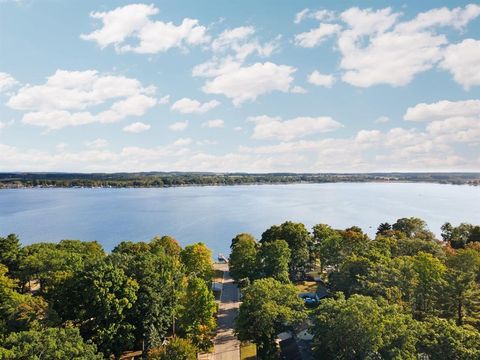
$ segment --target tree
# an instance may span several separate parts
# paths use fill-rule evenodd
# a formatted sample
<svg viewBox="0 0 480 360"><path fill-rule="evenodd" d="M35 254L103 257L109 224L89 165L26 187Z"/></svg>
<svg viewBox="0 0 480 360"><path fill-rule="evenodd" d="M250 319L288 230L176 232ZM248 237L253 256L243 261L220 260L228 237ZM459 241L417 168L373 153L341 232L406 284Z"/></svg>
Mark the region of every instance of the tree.
<svg viewBox="0 0 480 360"><path fill-rule="evenodd" d="M261 270L263 277L271 277L283 283L289 283L289 263L291 256L291 252L287 243L285 240L275 240L275 241L262 244L260 251L260 256Z"/></svg>
<svg viewBox="0 0 480 360"><path fill-rule="evenodd" d="M480 322L480 290L477 282L477 278L480 273L480 253L472 249L461 249L455 254L450 255L447 259L447 270L445 275L444 296L442 303L445 315L456 320L458 326L466 322L474 325Z"/></svg>
<svg viewBox="0 0 480 360"><path fill-rule="evenodd" d="M248 278L251 282L256 277L258 277L257 260L257 244L255 239L252 235L243 233L238 235L232 240L231 251L229 259L229 268L230 274L234 280L238 283L243 279Z"/></svg>
<svg viewBox="0 0 480 360"><path fill-rule="evenodd" d="M383 223L382 223L378 226L376 234L377 236L380 235L384 235L392 230L392 226L390 223L386 222L385 222Z"/></svg>
<svg viewBox="0 0 480 360"><path fill-rule="evenodd" d="M172 256L179 257L182 250L182 249L177 240L174 238L170 236L163 236L161 237L157 236L151 241L150 246L154 249L158 247L163 249L166 254Z"/></svg>
<svg viewBox="0 0 480 360"><path fill-rule="evenodd" d="M141 251L123 253L117 252L111 256L111 260L115 265L123 270L127 276L135 280L139 287L137 294L137 299L133 305L126 313L126 321L134 326L137 347L144 347L148 349L159 346L169 331L175 332L175 321L180 310L180 300L183 295L184 284L183 283L184 275L180 260L176 257L168 255L151 247L142 247Z"/></svg>
<svg viewBox="0 0 480 360"><path fill-rule="evenodd" d="M181 253L181 259L185 267L187 274L194 274L199 277L203 278L207 282L211 281L214 272L212 258L212 252L204 243L200 242L198 243L186 246Z"/></svg>
<svg viewBox="0 0 480 360"><path fill-rule="evenodd" d="M211 346L216 324L215 318L216 308L215 297L207 284L203 279L196 277L189 278L184 299L184 305L181 320L181 325L186 334L199 349L207 351Z"/></svg>
<svg viewBox="0 0 480 360"><path fill-rule="evenodd" d="M7 269L4 265L0 265L0 335L16 331L23 331L31 329L41 329L47 322L49 313L48 305L44 299L40 296L33 296L29 294L22 294L17 291L18 287L16 281L7 276Z"/></svg>
<svg viewBox="0 0 480 360"><path fill-rule="evenodd" d="M0 237L0 263L6 266L9 270L11 272L18 270L21 254L21 249L20 242L18 238L15 234L11 234L6 237Z"/></svg>
<svg viewBox="0 0 480 360"><path fill-rule="evenodd" d="M480 333L469 327L456 326L454 322L444 319L433 317L428 319L424 324L424 329L421 334L418 347L420 352L428 355L430 359L436 360L437 359L468 360L476 360L480 358Z"/></svg>
<svg viewBox="0 0 480 360"><path fill-rule="evenodd" d="M304 224L287 221L280 225L279 226L275 225L271 227L262 234L261 243L273 242L273 241L282 239L286 241L291 251L291 259L289 263L290 278L293 280L297 277L299 272L305 272L309 267L309 252L312 242L310 235Z"/></svg>
<svg viewBox="0 0 480 360"><path fill-rule="evenodd" d="M422 318L429 314L434 314L437 310L439 290L444 286L444 275L446 270L446 266L441 261L430 254L421 252L416 256L414 257L413 266L416 276L414 291L414 296L415 298L413 306L414 315L418 318Z"/></svg>
<svg viewBox="0 0 480 360"><path fill-rule="evenodd" d="M419 218L413 217L408 218L403 218L399 219L392 225L392 229L403 233L409 238L416 238L424 240L434 240L435 238L434 234L430 231L428 229L427 225L425 221Z"/></svg>
<svg viewBox="0 0 480 360"><path fill-rule="evenodd" d="M193 344L188 340L176 337L175 338L170 339L169 343L165 346L159 349L154 349L150 352L148 356L149 360L197 360L197 350Z"/></svg>
<svg viewBox="0 0 480 360"><path fill-rule="evenodd" d="M96 345L84 341L80 335L78 329L72 328L63 329L59 328L51 328L40 331L33 331L35 330L13 333L7 338L2 345L8 351L5 360L21 360L25 359L34 360L99 360L104 359L102 355L97 353Z"/></svg>
<svg viewBox="0 0 480 360"><path fill-rule="evenodd" d="M305 313L303 301L298 297L296 288L292 285L283 283L271 278L260 279L255 281L244 290L244 295L243 299L236 322L236 332L239 339L243 341L248 340L254 342L257 346L258 354L261 359L268 359L273 357L276 351L275 340L277 334L284 330L287 325L293 326L302 321L305 317Z"/></svg>
<svg viewBox="0 0 480 360"><path fill-rule="evenodd" d="M449 243L452 248L458 249L463 248L469 243L476 242L480 242L480 226L475 226L471 224L466 223L462 223L458 226L454 227L448 222L441 226L442 232L442 236L443 240Z"/></svg>
<svg viewBox="0 0 480 360"><path fill-rule="evenodd" d="M137 292L139 287L136 281L128 277L123 270L104 260L78 273L67 282L55 295L54 307L64 321L70 321L79 327L83 337L92 340L106 356L113 354L117 355L132 346L133 338L133 326L125 320L127 312L137 300Z"/></svg>
<svg viewBox="0 0 480 360"><path fill-rule="evenodd" d="M337 299L331 298L322 300L315 313L311 330L314 336L313 343L313 348L316 359L368 359L372 358L391 359L416 359L416 330L417 324L410 316L402 314L398 307L377 302L368 296L354 295L347 300L340 294Z"/></svg>

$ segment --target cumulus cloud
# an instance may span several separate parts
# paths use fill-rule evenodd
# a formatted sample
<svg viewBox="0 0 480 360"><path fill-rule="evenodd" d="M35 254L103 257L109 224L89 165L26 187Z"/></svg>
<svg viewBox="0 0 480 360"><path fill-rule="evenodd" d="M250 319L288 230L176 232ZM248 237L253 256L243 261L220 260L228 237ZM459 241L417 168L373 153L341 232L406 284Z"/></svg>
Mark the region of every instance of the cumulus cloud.
<svg viewBox="0 0 480 360"><path fill-rule="evenodd" d="M174 123L169 126L169 129L176 132L185 130L188 126L188 121L180 121Z"/></svg>
<svg viewBox="0 0 480 360"><path fill-rule="evenodd" d="M440 64L440 67L451 72L453 74L454 80L468 90L473 86L480 85L480 41L472 39L465 39L461 43L449 45L444 52L444 58Z"/></svg>
<svg viewBox="0 0 480 360"><path fill-rule="evenodd" d="M135 122L131 124L124 127L122 131L134 133L139 133L144 132L150 129L151 127L151 125L143 123L144 122Z"/></svg>
<svg viewBox="0 0 480 360"><path fill-rule="evenodd" d="M0 72L0 93L1 93L13 87L14 86L19 84L17 80L9 74L8 73Z"/></svg>
<svg viewBox="0 0 480 360"><path fill-rule="evenodd" d="M424 102L408 108L403 118L408 121L425 121L442 120L455 117L480 117L480 100L475 100L453 101L444 100L428 104Z"/></svg>
<svg viewBox="0 0 480 360"><path fill-rule="evenodd" d="M159 9L152 4L148 5L144 4L131 4L122 7L118 7L113 10L105 12L92 12L89 16L102 22L102 27L88 34L81 34L83 40L95 41L102 49L110 45L114 46L117 52L133 52L143 54L152 54L166 51L172 48L186 48L187 46L208 43L210 39L206 32L206 27L199 24L199 20L186 18L177 26L171 22L154 21L149 18L159 13Z"/></svg>
<svg viewBox="0 0 480 360"><path fill-rule="evenodd" d="M309 75L307 79L309 83L319 86L323 86L329 88L331 88L335 82L335 77L332 75L326 74L322 74L316 70L309 74Z"/></svg>
<svg viewBox="0 0 480 360"><path fill-rule="evenodd" d="M118 121L130 116L141 116L158 102L152 96L155 91L155 87L144 87L138 80L122 76L102 75L95 70L75 71L57 70L55 74L47 78L46 83L41 85L27 85L22 87L13 95L9 99L6 105L13 109L24 111L22 122L28 124L47 128L52 130L62 128L66 126L75 126L97 122L102 123L110 123ZM106 104L111 106L105 110L94 113L87 109Z"/></svg>
<svg viewBox="0 0 480 360"><path fill-rule="evenodd" d="M315 47L330 36L337 35L337 47L341 55L340 67L343 71L342 80L357 87L368 87L379 84L385 84L393 86L403 86L411 82L415 76L436 66L441 62L440 66L454 73L455 80L467 88L478 83L478 72L475 67L478 63L478 44L473 40L449 46L444 54L448 41L447 37L439 32L440 28L449 27L460 31L471 21L480 15L480 5L472 4L467 6L450 9L443 7L420 13L409 21L400 21L402 14L389 8L373 10L353 7L346 10L339 15L339 23L320 23L318 27L295 36L295 44L304 47ZM454 56L459 53L463 55Z"/></svg>
<svg viewBox="0 0 480 360"><path fill-rule="evenodd" d="M262 116L250 117L248 120L255 123L254 131L252 137L252 138L261 140L266 139L276 139L286 141L315 134L333 131L342 127L343 125L329 117L299 117L287 120L283 120L278 117L272 117L264 115Z"/></svg>
<svg viewBox="0 0 480 360"><path fill-rule="evenodd" d="M302 47L308 48L312 48L317 46L330 37L336 34L341 30L341 26L337 24L324 23L320 23L318 27L306 32L295 35L295 44Z"/></svg>
<svg viewBox="0 0 480 360"><path fill-rule="evenodd" d="M208 102L202 103L197 100L192 99L188 98L182 98L174 103L171 107L172 110L182 113L186 114L193 113L198 113L198 114L207 112L215 108L220 105L220 102L216 100L212 100Z"/></svg>
<svg viewBox="0 0 480 360"><path fill-rule="evenodd" d="M96 149L108 147L109 143L106 139L101 138L97 138L97 139L90 141L86 141L85 144L86 147Z"/></svg>
<svg viewBox="0 0 480 360"><path fill-rule="evenodd" d="M190 144L194 141L190 138L179 138L172 144L175 146L185 146Z"/></svg>
<svg viewBox="0 0 480 360"><path fill-rule="evenodd" d="M250 66L241 67L225 72L211 80L207 81L202 88L203 91L210 94L221 94L231 99L236 106L246 101L252 101L256 100L258 96L274 91L288 92L293 81L293 73L297 70L293 67L285 65L279 65L269 62L263 63L256 63Z"/></svg>
<svg viewBox="0 0 480 360"><path fill-rule="evenodd" d="M220 119L215 119L207 121L202 124L203 127L214 128L223 128L224 126L224 121Z"/></svg>

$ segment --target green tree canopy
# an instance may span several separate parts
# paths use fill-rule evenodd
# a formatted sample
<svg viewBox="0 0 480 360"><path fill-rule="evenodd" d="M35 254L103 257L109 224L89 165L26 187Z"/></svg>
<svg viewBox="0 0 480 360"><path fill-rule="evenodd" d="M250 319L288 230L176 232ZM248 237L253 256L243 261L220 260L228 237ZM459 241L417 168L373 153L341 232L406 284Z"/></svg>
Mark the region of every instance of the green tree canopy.
<svg viewBox="0 0 480 360"><path fill-rule="evenodd" d="M35 330L13 333L7 337L2 346L9 351L4 352L5 356L0 358L7 360L54 360L100 360L105 357L98 353L95 345L91 343L85 343L79 333L78 329L70 328L66 329L56 328L50 328L40 331L33 331ZM0 355L3 353L0 347Z"/></svg>
<svg viewBox="0 0 480 360"><path fill-rule="evenodd" d="M292 279L296 278L299 272L303 272L308 270L310 266L309 262L310 258L309 253L312 243L312 239L304 224L287 221L280 225L275 225L266 230L262 235L261 239L261 243L272 242L276 240L285 240L287 243L291 251L291 259L289 263L290 271L290 276Z"/></svg>
<svg viewBox="0 0 480 360"><path fill-rule="evenodd" d="M214 273L213 266L212 255L211 251L204 243L200 242L198 243L186 246L181 253L181 259L185 267L187 274L194 274L197 276L202 278L207 281L211 281Z"/></svg>
<svg viewBox="0 0 480 360"><path fill-rule="evenodd" d="M277 335L284 330L287 325L295 325L305 319L305 313L303 301L298 297L297 290L293 285L283 283L271 278L260 279L255 281L244 290L244 295L236 323L236 332L239 339L243 341L248 340L254 342L257 346L259 356L263 359L267 359L273 356L276 352L275 339Z"/></svg>
<svg viewBox="0 0 480 360"><path fill-rule="evenodd" d="M398 307L377 302L368 296L354 295L347 300L341 295L336 299L323 299L315 313L311 330L314 335L313 348L316 359L371 359L375 358L388 359L416 359L416 332L417 324L410 316L402 314Z"/></svg>
<svg viewBox="0 0 480 360"><path fill-rule="evenodd" d="M159 349L154 349L149 353L148 360L197 360L197 350L195 346L188 340L176 337L171 339L167 345Z"/></svg>
<svg viewBox="0 0 480 360"><path fill-rule="evenodd" d="M260 258L261 270L263 277L267 277L273 278L283 283L289 283L289 262L291 258L291 252L287 243L285 240L275 240L275 241L262 244L260 251Z"/></svg>
<svg viewBox="0 0 480 360"><path fill-rule="evenodd" d="M250 281L259 276L257 267L257 261L258 245L254 237L249 234L242 233L237 235L232 241L231 248L231 253L229 259L229 268L230 274L235 281L239 283L243 279L249 279Z"/></svg>

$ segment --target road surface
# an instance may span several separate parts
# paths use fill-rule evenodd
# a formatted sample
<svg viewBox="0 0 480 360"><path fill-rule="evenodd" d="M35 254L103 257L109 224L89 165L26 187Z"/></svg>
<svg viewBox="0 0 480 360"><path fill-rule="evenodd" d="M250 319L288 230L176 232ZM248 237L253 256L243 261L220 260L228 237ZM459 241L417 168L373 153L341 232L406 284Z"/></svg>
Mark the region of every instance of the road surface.
<svg viewBox="0 0 480 360"><path fill-rule="evenodd" d="M224 271L223 282L223 287L219 305L217 335L214 341L214 356L215 360L240 360L240 343L234 335L234 321L238 311L239 305L239 292L237 286L233 281L228 271L228 264L217 264L216 268Z"/></svg>

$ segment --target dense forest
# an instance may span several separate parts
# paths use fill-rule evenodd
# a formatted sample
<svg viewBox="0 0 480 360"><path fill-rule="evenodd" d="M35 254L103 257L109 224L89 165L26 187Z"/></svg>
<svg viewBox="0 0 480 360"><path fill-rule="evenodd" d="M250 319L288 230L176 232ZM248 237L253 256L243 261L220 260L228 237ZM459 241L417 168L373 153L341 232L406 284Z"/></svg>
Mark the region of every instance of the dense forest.
<svg viewBox="0 0 480 360"><path fill-rule="evenodd" d="M258 241L250 234L238 234L232 241L229 262L231 275L241 288L242 300L235 328L238 339L256 344L258 359L276 359L281 355L276 341L278 333L305 330L312 335L309 347L311 359L480 359L480 226L463 223L457 226L447 223L442 226L442 239L436 239L423 220L416 218L401 218L393 224L380 223L375 239L371 239L356 225L340 231L322 223L315 225L310 232L302 223L287 222L268 228ZM157 236L149 242L121 242L107 255L99 243L65 240L58 243L39 243L23 246L16 235L0 236L0 359L16 360L31 359L88 360L118 357L133 350L147 359L176 360L194 360L198 353L211 351L216 325L216 306L211 284L214 274L211 252L202 242L182 247L170 236ZM320 300L307 303L299 295L301 287L314 276L318 287L327 290Z"/></svg>
<svg viewBox="0 0 480 360"><path fill-rule="evenodd" d="M91 174L73 173L0 173L0 188L39 187L112 187L116 188L135 187L162 187L208 185L277 184L302 183L362 182L429 182L434 183L480 185L480 173L371 173L367 174L357 173L346 174L334 173L310 174L278 173L264 174L230 173L190 173L174 172L170 173L154 172L144 173L95 173Z"/></svg>
<svg viewBox="0 0 480 360"><path fill-rule="evenodd" d="M243 300L237 321L236 329L239 339L256 343L260 359L274 359L278 357L277 334L287 331L293 333L306 328L311 335L310 359L458 359L480 359L480 227L467 224L456 226L446 223L442 228L442 240L435 239L423 220L416 218L401 218L393 224L384 223L379 226L375 239L371 239L359 228L354 226L344 230L336 230L325 224L314 225L311 234L302 223L286 222L278 226L273 226L263 233L259 242L249 234L239 234L231 243L230 274L242 287ZM320 277L319 286L328 290L319 301L306 303L299 298L298 285L312 274L313 269Z"/></svg>
<svg viewBox="0 0 480 360"><path fill-rule="evenodd" d="M131 350L140 350L151 359L177 359L194 360L198 351L208 351L211 347L216 325L216 303L211 287L213 268L211 251L201 242L181 248L175 239L168 236L156 237L148 243L121 242L108 256L97 242L83 242L75 240L65 240L58 243L39 243L22 247L14 234L0 239L0 359L34 359L57 360L118 358L122 354Z"/></svg>

